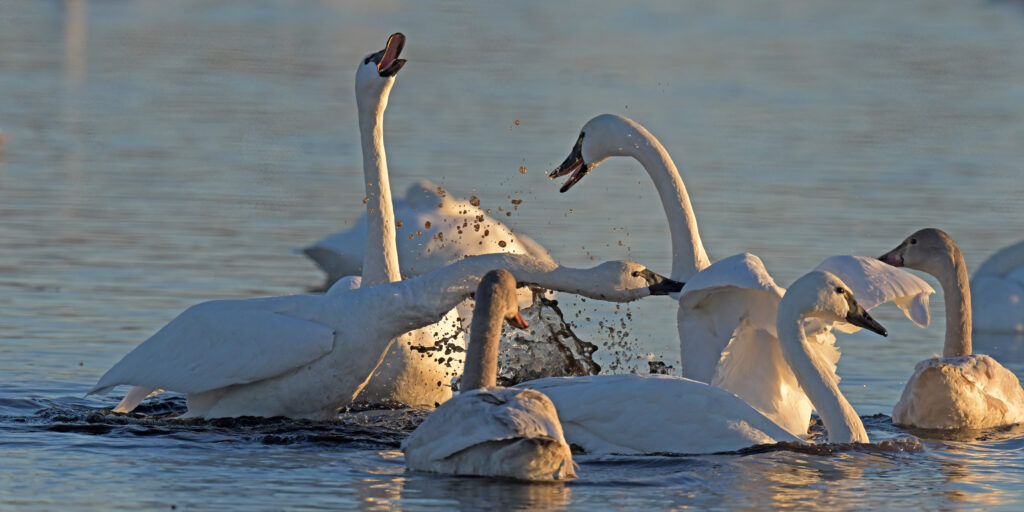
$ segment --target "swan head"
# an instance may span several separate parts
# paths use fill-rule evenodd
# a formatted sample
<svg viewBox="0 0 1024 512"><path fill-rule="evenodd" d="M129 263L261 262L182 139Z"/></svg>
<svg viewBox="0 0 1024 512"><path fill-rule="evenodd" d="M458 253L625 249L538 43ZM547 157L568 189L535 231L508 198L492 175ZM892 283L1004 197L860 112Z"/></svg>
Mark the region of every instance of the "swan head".
<svg viewBox="0 0 1024 512"><path fill-rule="evenodd" d="M477 300L476 309L490 309L490 311L500 315L502 319L514 327L521 329L525 329L529 327L528 323L522 316L518 305L517 286L514 276L509 272L503 269L497 269L488 272L482 278L477 288L475 296ZM474 312L474 318L478 314L487 314L487 311Z"/></svg>
<svg viewBox="0 0 1024 512"><path fill-rule="evenodd" d="M560 187L560 192L566 192L577 183L595 167L612 156L636 156L640 148L647 145L651 137L648 131L635 122L627 118L612 114L602 114L593 118L584 125L568 157L548 175L550 179L570 174L569 179Z"/></svg>
<svg viewBox="0 0 1024 512"><path fill-rule="evenodd" d="M835 322L846 322L872 331L883 336L887 336L887 330L870 316L864 308L858 304L848 286L834 274L824 271L815 271L802 276L788 288L779 305L779 323L782 323L784 314L795 315L802 317L812 316Z"/></svg>
<svg viewBox="0 0 1024 512"><path fill-rule="evenodd" d="M658 274L640 264L629 261L608 261L593 268L589 271L593 276L590 282L603 282L609 284L611 289L608 293L626 300L633 300L649 295L667 295L680 292L684 285L683 283Z"/></svg>
<svg viewBox="0 0 1024 512"><path fill-rule="evenodd" d="M900 245L879 257L881 261L897 267L906 267L926 272L933 275L940 275L953 264L955 254L959 250L952 238L942 230L935 228L924 228L907 237Z"/></svg>
<svg viewBox="0 0 1024 512"><path fill-rule="evenodd" d="M396 74L405 64L407 60L398 58L404 47L406 37L401 33L395 33L390 36L384 49L366 56L361 62L356 74L356 93L361 105L364 97L376 99L386 97L394 83Z"/></svg>

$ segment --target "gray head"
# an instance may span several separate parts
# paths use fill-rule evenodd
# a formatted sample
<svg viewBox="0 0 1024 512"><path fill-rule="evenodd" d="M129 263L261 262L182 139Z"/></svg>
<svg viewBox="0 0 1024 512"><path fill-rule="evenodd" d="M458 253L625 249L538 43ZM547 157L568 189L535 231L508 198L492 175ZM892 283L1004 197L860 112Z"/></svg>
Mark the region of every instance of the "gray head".
<svg viewBox="0 0 1024 512"><path fill-rule="evenodd" d="M924 228L907 237L900 245L878 258L884 262L897 267L906 267L926 272L933 275L941 275L952 267L960 254L959 248L950 236L942 230L935 228Z"/></svg>
<svg viewBox="0 0 1024 512"><path fill-rule="evenodd" d="M478 315L486 315L489 311L501 315L502 319L514 327L522 329L528 328L529 324L521 316L518 304L517 287L515 278L511 273L503 269L496 269L485 274L478 285L475 296L476 304L474 311L474 319Z"/></svg>

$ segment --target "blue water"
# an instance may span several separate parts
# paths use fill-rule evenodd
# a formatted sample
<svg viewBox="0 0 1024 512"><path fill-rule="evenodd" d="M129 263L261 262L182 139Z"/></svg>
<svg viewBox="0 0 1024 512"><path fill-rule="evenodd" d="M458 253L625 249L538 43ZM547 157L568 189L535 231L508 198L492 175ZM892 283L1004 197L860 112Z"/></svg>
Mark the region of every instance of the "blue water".
<svg viewBox="0 0 1024 512"><path fill-rule="evenodd" d="M561 510L698 508L1019 509L1024 503L1024 431L1008 429L942 441L921 432L920 449L887 418L915 362L940 351L944 322L941 299L932 300L933 325L919 330L890 305L876 311L891 336L842 335L841 389L862 416L873 439L903 439L896 449L782 451L701 457L643 457L582 460L578 480L566 485L529 485L495 480L446 478L407 473L398 446L419 416L345 416L331 423L261 422L182 423L162 417L184 407L180 398L159 399L137 418L107 414L117 397L81 398L107 368L186 307L202 300L291 294L319 285L319 271L293 250L352 223L364 197L352 85L356 63L399 29L410 38L384 124L393 186L400 192L415 179L431 179L458 196L478 195L487 207L525 200L507 221L545 245L562 263L579 266L606 259L634 259L666 274L670 266L667 225L648 176L632 160L610 160L566 195L544 173L565 157L585 120L603 111L626 115L646 125L669 149L686 180L711 259L746 251L757 253L783 287L831 254L880 255L921 226L941 226L958 241L972 270L996 249L1024 238L1019 199L1024 196L1024 8L1019 2L943 0L892 2L560 2L200 2L0 1L0 129L6 137L0 163L0 508L20 509L481 509ZM655 297L624 308L560 298L582 337L603 346L597 355L627 368L649 353L672 364L679 358L673 302ZM974 346L1024 376L1024 340L976 337ZM599 333L598 320L623 317L631 312L626 338Z"/></svg>

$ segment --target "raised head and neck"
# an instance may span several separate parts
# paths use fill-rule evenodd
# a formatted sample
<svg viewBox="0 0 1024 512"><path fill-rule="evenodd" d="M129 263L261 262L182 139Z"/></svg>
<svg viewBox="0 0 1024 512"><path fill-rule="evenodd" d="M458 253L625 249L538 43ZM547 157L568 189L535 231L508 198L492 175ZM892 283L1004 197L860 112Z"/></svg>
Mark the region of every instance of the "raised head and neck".
<svg viewBox="0 0 1024 512"><path fill-rule="evenodd" d="M808 317L819 317L829 321L846 322L886 335L885 329L871 318L855 300L848 287L832 273L816 271L803 276L791 285L780 302L776 321L779 341L783 355L826 427L829 441L837 443L852 442L868 443L869 439L859 416L838 388L838 378L827 362L813 353L804 334L803 320Z"/></svg>
<svg viewBox="0 0 1024 512"><path fill-rule="evenodd" d="M362 150L367 213L367 236L364 253L362 286L368 286L401 280L395 234L395 221L383 140L383 116L396 75L406 61L398 58L405 43L404 35L397 33L390 36L385 49L364 58L357 72L355 85Z"/></svg>
<svg viewBox="0 0 1024 512"><path fill-rule="evenodd" d="M972 314L970 288L967 270L962 254L957 245L949 235L943 231L935 228L926 228L918 231L907 238L897 247L880 257L882 261L898 267L905 267L923 271L935 277L943 288L946 313L946 327L943 357L954 357L972 355Z"/></svg>
<svg viewBox="0 0 1024 512"><path fill-rule="evenodd" d="M529 326L520 314L516 292L516 282L512 274L505 270L497 269L485 274L476 290L471 333L467 349L461 387L463 391L485 387L492 387L496 385L498 354L502 325L505 320L517 328L525 329Z"/></svg>
<svg viewBox="0 0 1024 512"><path fill-rule="evenodd" d="M611 114L602 114L592 119L585 124L576 143L567 159L550 174L552 178L572 173L560 190L565 192L583 178L587 173L606 159L615 156L629 156L635 158L649 174L657 190L669 223L672 247L672 279L684 281L710 265L709 261L699 235L696 219L685 185L669 154L656 137L639 124L627 118Z"/></svg>

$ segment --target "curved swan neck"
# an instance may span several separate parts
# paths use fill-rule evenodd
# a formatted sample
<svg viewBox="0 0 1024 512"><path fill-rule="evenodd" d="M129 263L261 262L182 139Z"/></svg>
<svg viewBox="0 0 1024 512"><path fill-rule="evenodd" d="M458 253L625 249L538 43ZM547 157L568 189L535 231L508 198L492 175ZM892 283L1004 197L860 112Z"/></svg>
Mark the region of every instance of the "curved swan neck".
<svg viewBox="0 0 1024 512"><path fill-rule="evenodd" d="M802 319L805 313L796 309L784 300L780 305L777 320L778 338L784 357L793 370L799 383L808 396L814 408L822 419L828 432L829 442L870 442L859 416L839 390L836 375L820 357L816 357L811 353L804 332Z"/></svg>
<svg viewBox="0 0 1024 512"><path fill-rule="evenodd" d="M657 190L669 223L672 248L672 269L671 278L680 281L686 281L693 275L707 267L710 263L699 235L696 219L685 185L672 159L659 140L644 128L634 123L633 129L640 143L634 145L634 157L644 168L652 180Z"/></svg>
<svg viewBox="0 0 1024 512"><path fill-rule="evenodd" d="M385 151L383 141L383 115L386 108L391 87L387 85L375 98L364 98L357 85L357 101L362 150L367 212L367 226L362 275L362 286L366 287L378 284L401 280L396 242L395 221Z"/></svg>
<svg viewBox="0 0 1024 512"><path fill-rule="evenodd" d="M940 283L943 289L944 301L946 312L946 327L943 357L947 358L968 355L972 354L972 318L971 299L968 275L965 263L961 251L954 244L951 248L949 264L933 275Z"/></svg>
<svg viewBox="0 0 1024 512"><path fill-rule="evenodd" d="M484 387L496 386L498 356L503 317L500 305L493 294L493 289L489 289L487 293L477 293L473 315L463 374L460 388L464 391Z"/></svg>

